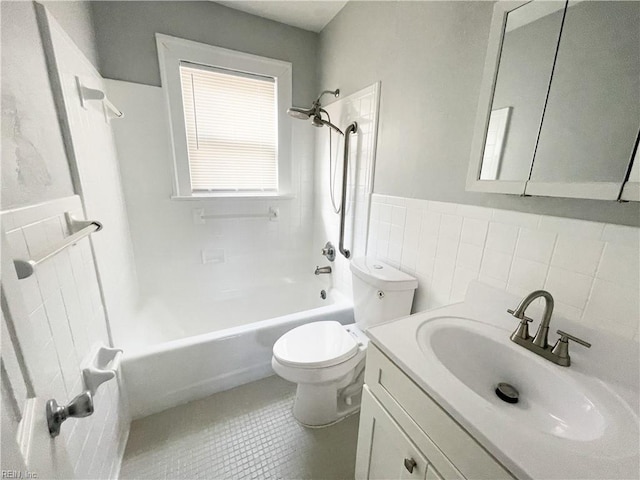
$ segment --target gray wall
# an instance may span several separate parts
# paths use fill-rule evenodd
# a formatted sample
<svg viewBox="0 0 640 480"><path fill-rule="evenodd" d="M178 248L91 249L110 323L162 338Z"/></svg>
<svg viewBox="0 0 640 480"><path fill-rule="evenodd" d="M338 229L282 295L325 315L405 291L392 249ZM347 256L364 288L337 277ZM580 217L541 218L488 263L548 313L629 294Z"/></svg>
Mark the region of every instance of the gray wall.
<svg viewBox="0 0 640 480"><path fill-rule="evenodd" d="M1 152L1 187L0 208L7 209L37 203L74 194L67 158L48 77L43 48L39 33L34 6L31 2L1 2L2 123ZM45 2L47 7L93 63L97 60L88 4L79 2Z"/></svg>
<svg viewBox="0 0 640 480"><path fill-rule="evenodd" d="M623 224L640 226L640 205L589 200L521 197L511 195L487 194L464 191L471 143L493 5L489 2L349 2L321 33L319 51L321 88L340 88L347 95L378 80L382 81L381 106L375 186L375 193L462 203Z"/></svg>
<svg viewBox="0 0 640 480"><path fill-rule="evenodd" d="M207 1L156 1L148 2L128 1L124 2L105 1L92 4L101 72L103 77L151 85L160 86L160 78L155 40L155 33L161 33L222 47L291 62L293 66L293 102L298 105L309 105L318 94L316 63L318 36L317 34L244 13Z"/></svg>

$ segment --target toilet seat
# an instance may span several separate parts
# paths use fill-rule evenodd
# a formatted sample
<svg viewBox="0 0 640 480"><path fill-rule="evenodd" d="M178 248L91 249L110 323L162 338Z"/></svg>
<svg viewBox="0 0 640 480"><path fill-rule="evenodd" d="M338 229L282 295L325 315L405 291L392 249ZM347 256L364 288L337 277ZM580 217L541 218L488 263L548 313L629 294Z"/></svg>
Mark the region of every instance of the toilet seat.
<svg viewBox="0 0 640 480"><path fill-rule="evenodd" d="M350 333L338 321L321 321L302 325L291 330L278 339L273 348L273 354L276 360L283 365L301 368L324 368L340 364L355 356L360 351L359 345Z"/></svg>

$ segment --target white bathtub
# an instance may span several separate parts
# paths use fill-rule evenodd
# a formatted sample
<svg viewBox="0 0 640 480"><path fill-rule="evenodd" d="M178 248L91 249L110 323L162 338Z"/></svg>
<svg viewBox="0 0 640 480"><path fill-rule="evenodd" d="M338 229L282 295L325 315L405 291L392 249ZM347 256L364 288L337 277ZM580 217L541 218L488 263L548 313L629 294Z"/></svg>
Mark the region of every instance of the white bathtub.
<svg viewBox="0 0 640 480"><path fill-rule="evenodd" d="M160 343L131 345L125 349L122 365L132 418L139 418L252 381L272 375L271 362L273 344L283 333L301 324L324 320L335 320L345 324L354 322L352 303L334 290L329 290L327 300L320 299L320 292L315 282L289 284L285 283L276 288L242 297L235 298L237 317L234 322L244 321L244 324L213 331L214 325L228 325L226 319L209 323L209 333L202 333L207 323L200 321L190 322L188 318L173 319L175 328L169 330L174 339ZM226 299L223 303L215 302L210 306L220 320L221 312L235 317L233 303ZM168 328L158 328L166 335ZM286 310L296 313L282 314ZM168 320L159 318L160 323ZM254 321L246 324L247 319Z"/></svg>

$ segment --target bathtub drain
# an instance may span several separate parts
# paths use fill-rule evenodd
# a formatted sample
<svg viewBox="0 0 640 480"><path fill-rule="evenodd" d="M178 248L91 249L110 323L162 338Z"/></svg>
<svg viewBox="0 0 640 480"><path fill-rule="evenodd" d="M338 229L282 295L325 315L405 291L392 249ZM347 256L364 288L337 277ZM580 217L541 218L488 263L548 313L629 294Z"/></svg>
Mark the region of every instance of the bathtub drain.
<svg viewBox="0 0 640 480"><path fill-rule="evenodd" d="M321 299L325 300L327 296L326 292L325 290L321 290L320 295Z"/></svg>

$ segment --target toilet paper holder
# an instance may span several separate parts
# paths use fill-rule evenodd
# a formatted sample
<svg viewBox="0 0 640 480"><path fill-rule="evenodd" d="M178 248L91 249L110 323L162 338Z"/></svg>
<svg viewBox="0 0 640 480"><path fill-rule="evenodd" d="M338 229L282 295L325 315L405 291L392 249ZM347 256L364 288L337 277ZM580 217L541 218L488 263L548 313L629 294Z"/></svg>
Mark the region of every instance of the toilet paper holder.
<svg viewBox="0 0 640 480"><path fill-rule="evenodd" d="M86 390L90 391L93 396L101 384L114 378L119 367L121 356L124 350L117 348L112 348L104 346L96 346L88 357L89 361L85 363L82 369L82 374Z"/></svg>

